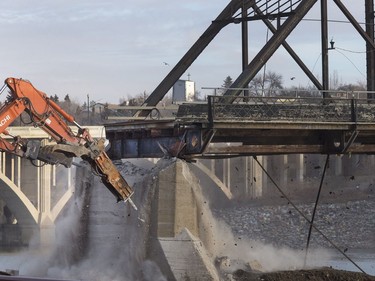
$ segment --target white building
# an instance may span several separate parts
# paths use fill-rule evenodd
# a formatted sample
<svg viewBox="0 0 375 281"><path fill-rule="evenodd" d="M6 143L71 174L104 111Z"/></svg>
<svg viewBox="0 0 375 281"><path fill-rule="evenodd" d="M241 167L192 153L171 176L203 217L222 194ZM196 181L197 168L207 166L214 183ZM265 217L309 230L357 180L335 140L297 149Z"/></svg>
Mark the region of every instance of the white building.
<svg viewBox="0 0 375 281"><path fill-rule="evenodd" d="M173 103L192 102L194 101L195 93L195 82L188 80L179 80L174 84L173 88L172 99Z"/></svg>

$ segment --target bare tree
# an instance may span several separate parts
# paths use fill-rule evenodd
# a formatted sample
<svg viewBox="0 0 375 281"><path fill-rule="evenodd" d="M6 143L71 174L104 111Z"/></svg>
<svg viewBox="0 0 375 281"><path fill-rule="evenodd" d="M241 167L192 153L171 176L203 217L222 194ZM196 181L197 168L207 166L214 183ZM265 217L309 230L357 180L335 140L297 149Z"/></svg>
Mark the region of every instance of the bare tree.
<svg viewBox="0 0 375 281"><path fill-rule="evenodd" d="M266 75L267 86L269 86L265 89L267 89L268 96L273 96L277 95L278 90L284 89L283 88L283 81L282 75L275 72L269 71Z"/></svg>
<svg viewBox="0 0 375 281"><path fill-rule="evenodd" d="M332 75L330 77L330 88L333 89L338 89L340 83L339 82L339 78L337 70L334 70Z"/></svg>
<svg viewBox="0 0 375 281"><path fill-rule="evenodd" d="M264 89L263 84L263 78L261 74L258 74L252 79L249 85L251 92L258 96L263 96Z"/></svg>
<svg viewBox="0 0 375 281"><path fill-rule="evenodd" d="M264 77L260 74L254 77L254 78L250 83L250 88L256 95L261 96L274 96L279 94L279 90L283 90L283 80L282 75L275 72L269 71L268 71Z"/></svg>

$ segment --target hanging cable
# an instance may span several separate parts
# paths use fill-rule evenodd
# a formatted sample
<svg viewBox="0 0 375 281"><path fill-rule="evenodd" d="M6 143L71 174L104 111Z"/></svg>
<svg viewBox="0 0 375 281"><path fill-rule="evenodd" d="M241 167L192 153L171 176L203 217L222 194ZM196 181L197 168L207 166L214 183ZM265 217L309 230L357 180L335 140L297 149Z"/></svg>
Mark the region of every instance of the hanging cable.
<svg viewBox="0 0 375 281"><path fill-rule="evenodd" d="M322 54L323 53L320 53L316 60L314 64L311 72L313 73L318 62ZM310 85L311 80L308 80L308 82L307 86L311 86Z"/></svg>
<svg viewBox="0 0 375 281"><path fill-rule="evenodd" d="M342 52L336 49L334 50L339 53L345 57L356 69L362 76L366 78L366 77L353 62Z"/></svg>
<svg viewBox="0 0 375 281"><path fill-rule="evenodd" d="M39 164L37 164L36 160L32 160L30 159L31 164L35 167L39 168L44 166L48 164L46 162Z"/></svg>
<svg viewBox="0 0 375 281"><path fill-rule="evenodd" d="M342 48L335 46L335 49L338 49L342 51L353 53L358 54L362 54L371 53L375 51L375 50L367 51L356 51L343 48Z"/></svg>
<svg viewBox="0 0 375 281"><path fill-rule="evenodd" d="M312 230L314 223L317 206L319 201L323 183L326 171L328 166L329 160L329 154L327 154L323 172L321 179L319 188L313 211L309 229L306 247L305 257L304 261L304 265L306 265L307 258L309 247Z"/></svg>
<svg viewBox="0 0 375 281"><path fill-rule="evenodd" d="M265 95L264 88L265 87L266 73L267 63L265 63L263 69L262 85L262 97L266 96ZM269 28L267 28L266 35L266 43L268 42L269 34Z"/></svg>
<svg viewBox="0 0 375 281"><path fill-rule="evenodd" d="M311 224L311 222L303 212L291 201L287 195L278 185L264 167L259 161L256 156L253 156L254 161L255 160L262 170L267 176L277 189L282 195L297 212L310 224ZM360 266L356 263L343 251L334 243L321 231L314 225L312 225L312 228L316 231L333 247L352 263L353 265L359 269L362 273L367 274Z"/></svg>

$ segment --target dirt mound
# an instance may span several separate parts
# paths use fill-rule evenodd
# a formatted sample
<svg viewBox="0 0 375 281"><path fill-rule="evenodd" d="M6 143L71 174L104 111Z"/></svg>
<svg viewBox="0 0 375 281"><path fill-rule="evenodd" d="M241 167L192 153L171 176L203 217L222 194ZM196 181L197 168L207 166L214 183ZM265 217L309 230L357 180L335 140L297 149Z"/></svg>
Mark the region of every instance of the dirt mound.
<svg viewBox="0 0 375 281"><path fill-rule="evenodd" d="M307 280L312 281L375 281L375 276L370 276L362 273L345 271L328 268L320 268L322 269L304 270L288 271L284 271L268 273L253 273L239 270L234 273L234 280L243 281L292 281L303 281Z"/></svg>

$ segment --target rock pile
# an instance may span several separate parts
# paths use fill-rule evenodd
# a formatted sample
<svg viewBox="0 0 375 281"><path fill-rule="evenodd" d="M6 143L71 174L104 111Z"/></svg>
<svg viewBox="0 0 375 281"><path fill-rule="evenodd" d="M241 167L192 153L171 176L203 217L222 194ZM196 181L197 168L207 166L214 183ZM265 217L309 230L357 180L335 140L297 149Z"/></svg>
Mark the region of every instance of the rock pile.
<svg viewBox="0 0 375 281"><path fill-rule="evenodd" d="M310 224L288 203L283 205L263 206L237 205L223 209L216 209L212 211L218 218L224 220L232 229L235 235L246 237L259 241L277 246L286 246L297 249L301 249L305 247ZM315 225L321 231L339 247L345 250L349 248L364 249L375 248L375 200L363 200L359 201L350 201L342 203L319 204L317 210L315 217ZM310 246L331 247L331 245L318 233L313 229ZM298 204L297 207L304 213L307 218L311 219L314 203L307 204Z"/></svg>

